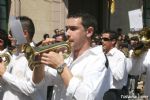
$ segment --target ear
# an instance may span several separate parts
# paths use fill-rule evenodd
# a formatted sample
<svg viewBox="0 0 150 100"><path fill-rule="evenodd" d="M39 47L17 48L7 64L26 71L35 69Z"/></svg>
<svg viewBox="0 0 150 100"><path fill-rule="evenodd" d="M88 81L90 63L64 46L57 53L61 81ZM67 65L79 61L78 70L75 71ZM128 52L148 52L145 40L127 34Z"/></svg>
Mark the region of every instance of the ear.
<svg viewBox="0 0 150 100"><path fill-rule="evenodd" d="M115 45L117 41L114 39L113 38L112 43Z"/></svg>
<svg viewBox="0 0 150 100"><path fill-rule="evenodd" d="M87 30L87 37L91 37L92 36L94 32L94 28L93 27L89 27Z"/></svg>
<svg viewBox="0 0 150 100"><path fill-rule="evenodd" d="M29 33L28 32L27 30L24 30L24 37L27 38Z"/></svg>

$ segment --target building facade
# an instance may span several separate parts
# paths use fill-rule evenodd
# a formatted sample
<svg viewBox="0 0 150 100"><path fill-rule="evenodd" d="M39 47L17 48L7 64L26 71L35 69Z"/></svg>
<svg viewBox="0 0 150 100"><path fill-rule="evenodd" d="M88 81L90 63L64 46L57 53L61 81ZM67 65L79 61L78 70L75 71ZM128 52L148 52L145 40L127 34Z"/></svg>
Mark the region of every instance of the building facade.
<svg viewBox="0 0 150 100"><path fill-rule="evenodd" d="M55 34L54 33L54 29L58 28L59 29L65 29L65 20L68 13L76 12L80 10L86 11L96 16L96 17L98 21L98 32L96 33L100 34L103 30L110 29L115 30L118 28L122 28L125 33L126 33L130 32L129 25L128 11L136 9L143 9L144 26L150 26L150 5L149 0L0 0L0 28L8 29L7 28L9 27L7 27L9 15L12 16L26 16L30 17L33 21L35 25L36 32L34 37L34 41L37 42L43 39L43 34L47 33L51 35ZM110 12L110 5L109 7L111 1L115 2L115 6L113 15Z"/></svg>

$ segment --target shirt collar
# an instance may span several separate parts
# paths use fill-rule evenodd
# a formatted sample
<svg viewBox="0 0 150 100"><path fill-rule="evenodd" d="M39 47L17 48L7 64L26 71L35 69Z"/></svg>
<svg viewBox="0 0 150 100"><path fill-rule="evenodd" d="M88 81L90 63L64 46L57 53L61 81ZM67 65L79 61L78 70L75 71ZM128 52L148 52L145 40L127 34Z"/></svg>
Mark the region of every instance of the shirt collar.
<svg viewBox="0 0 150 100"><path fill-rule="evenodd" d="M90 55L96 56L103 52L102 47L103 46L95 46L97 47L92 47L88 49L81 55L80 54L80 58L79 56L74 62L73 59L73 53L69 54L71 55L66 59L65 58L65 62L69 62L67 63L70 64L73 62L75 63L77 61L85 57L87 57L87 55L92 54Z"/></svg>
<svg viewBox="0 0 150 100"><path fill-rule="evenodd" d="M17 54L13 54L13 56L12 54L13 58L17 59L26 55L23 53L19 53Z"/></svg>
<svg viewBox="0 0 150 100"><path fill-rule="evenodd" d="M99 46L91 47L85 51L82 55L84 55L88 53L90 53L94 55L96 55L102 52L103 52L102 46L101 45L97 45ZM72 58L73 57L73 53L71 53Z"/></svg>
<svg viewBox="0 0 150 100"><path fill-rule="evenodd" d="M90 52L95 55L99 54L99 53L103 52L102 45L98 45L100 46L93 47L89 49L89 53Z"/></svg>
<svg viewBox="0 0 150 100"><path fill-rule="evenodd" d="M114 55L115 52L117 48L112 48L106 55L110 56Z"/></svg>

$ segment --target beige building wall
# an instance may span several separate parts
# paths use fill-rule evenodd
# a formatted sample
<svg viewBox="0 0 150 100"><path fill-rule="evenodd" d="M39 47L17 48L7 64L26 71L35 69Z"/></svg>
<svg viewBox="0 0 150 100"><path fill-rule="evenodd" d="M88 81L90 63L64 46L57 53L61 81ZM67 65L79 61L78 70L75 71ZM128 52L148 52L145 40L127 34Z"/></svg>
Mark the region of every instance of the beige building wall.
<svg viewBox="0 0 150 100"><path fill-rule="evenodd" d="M57 28L60 29L64 29L65 25L65 20L68 12L66 3L63 2L67 2L67 0L20 0L20 9L18 4L14 5L13 6L13 7L18 5L17 9L21 10L19 12L18 10L14 13L19 13L14 15L18 15L20 12L20 15L25 16L26 16L30 17L33 21L35 25L35 30L36 28L34 39L32 39L36 42L37 42L43 39L43 34L45 33L49 33L51 37L52 36L54 32L52 31ZM18 0L11 0L16 2Z"/></svg>

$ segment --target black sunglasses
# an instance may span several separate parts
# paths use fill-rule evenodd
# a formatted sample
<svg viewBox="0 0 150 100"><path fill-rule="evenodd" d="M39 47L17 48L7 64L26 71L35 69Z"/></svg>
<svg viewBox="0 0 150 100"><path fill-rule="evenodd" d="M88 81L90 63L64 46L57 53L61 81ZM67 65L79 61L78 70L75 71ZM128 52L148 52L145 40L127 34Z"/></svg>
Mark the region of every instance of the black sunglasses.
<svg viewBox="0 0 150 100"><path fill-rule="evenodd" d="M102 41L111 41L111 39L109 38L101 38Z"/></svg>

